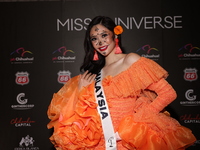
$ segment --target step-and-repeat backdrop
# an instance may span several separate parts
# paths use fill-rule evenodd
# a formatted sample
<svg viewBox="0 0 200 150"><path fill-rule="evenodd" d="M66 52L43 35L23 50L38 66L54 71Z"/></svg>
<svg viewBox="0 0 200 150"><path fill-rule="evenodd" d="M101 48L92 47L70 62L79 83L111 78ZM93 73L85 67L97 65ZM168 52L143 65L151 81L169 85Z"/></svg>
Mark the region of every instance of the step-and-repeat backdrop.
<svg viewBox="0 0 200 150"><path fill-rule="evenodd" d="M188 149L193 150L200 149L200 84L199 80L200 64L200 40L199 3L185 0L181 1L145 0L140 1L130 0L75 0L77 1L47 2L14 2L0 3L0 71L0 107L0 149L5 150L52 150L54 149L48 138L53 131L47 129L46 125L49 121L46 114L47 109L52 97L53 93L57 92L63 85L66 81L80 73L79 69L84 57L83 43L85 31L92 18L98 15L105 15L114 19L117 24L122 25L125 31L122 36L122 43L126 53L133 52L156 61L168 71L170 75L168 79L177 92L178 96L176 100L167 107L173 117L177 119L181 124L191 129L197 138L196 143Z"/></svg>

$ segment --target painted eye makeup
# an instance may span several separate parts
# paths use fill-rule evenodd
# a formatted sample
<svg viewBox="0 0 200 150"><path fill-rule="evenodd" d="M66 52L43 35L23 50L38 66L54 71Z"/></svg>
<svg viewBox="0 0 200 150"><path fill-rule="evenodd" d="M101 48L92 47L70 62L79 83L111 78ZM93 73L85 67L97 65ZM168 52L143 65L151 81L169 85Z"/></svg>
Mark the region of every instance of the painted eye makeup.
<svg viewBox="0 0 200 150"><path fill-rule="evenodd" d="M105 32L103 35L102 33L102 38L104 38L108 36L107 32L106 34Z"/></svg>
<svg viewBox="0 0 200 150"><path fill-rule="evenodd" d="M89 39L92 41L96 41L98 39L93 37Z"/></svg>
<svg viewBox="0 0 200 150"><path fill-rule="evenodd" d="M103 38L107 37L109 34L105 33L104 33L100 36ZM92 41L96 41L98 39L95 37L91 37L90 40Z"/></svg>
<svg viewBox="0 0 200 150"><path fill-rule="evenodd" d="M108 37L110 34L105 31L102 31L100 34L98 31L96 35L91 35L90 40L92 42L97 42L99 39Z"/></svg>

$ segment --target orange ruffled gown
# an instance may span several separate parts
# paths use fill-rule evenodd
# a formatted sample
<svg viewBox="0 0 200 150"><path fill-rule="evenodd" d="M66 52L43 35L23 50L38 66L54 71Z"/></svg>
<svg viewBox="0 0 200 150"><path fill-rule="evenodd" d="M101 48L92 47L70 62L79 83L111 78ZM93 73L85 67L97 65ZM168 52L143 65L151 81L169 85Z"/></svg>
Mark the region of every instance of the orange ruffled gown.
<svg viewBox="0 0 200 150"><path fill-rule="evenodd" d="M181 150L193 144L196 140L190 129L183 127L174 119L170 117L168 112L162 112L163 108L173 101L176 97L176 94L172 87L169 85L165 79L168 75L166 71L155 62L142 56L138 61L133 64L126 70L115 76L108 76L104 78L102 82L107 100L114 128L115 132L118 132L121 140L117 142L118 150L125 150L129 149L134 150ZM53 135L49 138L57 150L104 150L105 148L103 133L99 113L98 115L96 102L94 95L94 83L93 83L79 91L77 89L80 76L76 76L69 81L54 95L48 110L48 116L51 120L47 128L54 128Z"/></svg>

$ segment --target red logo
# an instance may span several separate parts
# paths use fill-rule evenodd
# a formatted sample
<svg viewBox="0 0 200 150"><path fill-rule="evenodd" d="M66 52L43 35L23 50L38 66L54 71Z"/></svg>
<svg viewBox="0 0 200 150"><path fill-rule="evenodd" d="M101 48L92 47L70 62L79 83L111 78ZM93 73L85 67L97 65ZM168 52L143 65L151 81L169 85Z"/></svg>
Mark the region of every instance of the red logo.
<svg viewBox="0 0 200 150"><path fill-rule="evenodd" d="M183 123L200 123L200 114L195 114L197 115L191 114L186 114L181 116L180 115L180 120L183 121L185 122Z"/></svg>
<svg viewBox="0 0 200 150"><path fill-rule="evenodd" d="M70 78L71 80L71 72L69 71L59 71L58 74L58 82L62 84L65 84Z"/></svg>
<svg viewBox="0 0 200 150"><path fill-rule="evenodd" d="M30 83L29 82L29 73L27 72L18 72L14 75L16 75L16 81L15 79L16 83L16 84L23 85Z"/></svg>
<svg viewBox="0 0 200 150"><path fill-rule="evenodd" d="M197 80L198 76L197 73L197 69L195 68L186 68L184 71L184 79L187 81L193 81Z"/></svg>
<svg viewBox="0 0 200 150"><path fill-rule="evenodd" d="M10 123L10 124L14 124L16 128L17 127L30 127L32 123L35 123L35 121L33 121L29 118L31 117L29 117L25 120L22 119L22 117L20 118L16 118L11 120Z"/></svg>

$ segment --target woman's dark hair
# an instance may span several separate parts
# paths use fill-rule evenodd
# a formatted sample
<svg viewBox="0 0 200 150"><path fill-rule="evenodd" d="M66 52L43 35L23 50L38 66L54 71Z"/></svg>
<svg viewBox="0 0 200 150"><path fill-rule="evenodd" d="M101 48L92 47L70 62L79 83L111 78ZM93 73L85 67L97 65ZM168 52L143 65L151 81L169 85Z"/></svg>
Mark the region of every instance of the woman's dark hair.
<svg viewBox="0 0 200 150"><path fill-rule="evenodd" d="M113 36L114 34L114 28L116 25L114 21L111 18L103 16L97 16L91 21L87 28L86 35L85 33L84 46L85 54L84 61L81 67L80 68L81 71L85 71L87 70L92 73L95 74L96 74L104 67L105 63L105 57L98 53L97 52L99 60L95 61L93 59L94 53L94 49L91 42L90 35L91 28L95 25L100 24L104 26L108 29L113 32ZM119 42L119 47L121 43L121 41L119 35L118 36ZM114 40L114 35L113 38Z"/></svg>

